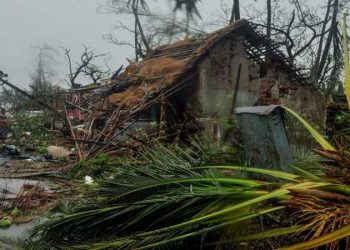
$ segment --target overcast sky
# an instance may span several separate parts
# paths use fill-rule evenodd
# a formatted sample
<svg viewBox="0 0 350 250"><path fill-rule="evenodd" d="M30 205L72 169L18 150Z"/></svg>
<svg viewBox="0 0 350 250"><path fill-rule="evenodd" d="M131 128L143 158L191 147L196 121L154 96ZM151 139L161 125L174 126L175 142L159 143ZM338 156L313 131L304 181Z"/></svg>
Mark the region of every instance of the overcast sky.
<svg viewBox="0 0 350 250"><path fill-rule="evenodd" d="M126 58L133 58L132 49L128 47L119 47L109 43L102 38L104 34L112 32L115 25L122 17L98 13L97 8L107 0L1 0L0 15L0 69L8 74L10 81L23 87L27 86L30 81L29 74L33 71L34 65L35 55L33 47L48 44L57 48L61 44L72 50L72 57L77 59L82 49L83 44L94 49L99 53L107 53L111 55L111 59L109 64L112 69L116 69L122 64L127 65ZM56 81L64 78L64 74L68 71L63 56L58 58L58 63L54 65L57 72ZM215 11L219 11L220 4L211 5L214 1L204 1L200 7L202 11L214 15ZM159 9L168 7L168 0L158 0ZM126 39L131 39L130 34L118 31L117 36Z"/></svg>
<svg viewBox="0 0 350 250"><path fill-rule="evenodd" d="M111 66L116 66L124 61L124 58L131 56L130 51L124 48L120 49L113 45L108 43L102 38L103 34L110 32L115 20L115 16L97 14L96 9L105 0L1 0L0 15L0 25L1 29L0 36L0 69L9 74L9 78L12 82L26 86L30 80L28 75L33 71L34 57L34 51L33 46L38 46L46 44L57 47L61 44L72 50L72 56L77 57L81 51L83 44L95 49L99 53L110 53L113 58L111 62ZM56 65L57 73L57 78L62 78L67 66L62 56Z"/></svg>

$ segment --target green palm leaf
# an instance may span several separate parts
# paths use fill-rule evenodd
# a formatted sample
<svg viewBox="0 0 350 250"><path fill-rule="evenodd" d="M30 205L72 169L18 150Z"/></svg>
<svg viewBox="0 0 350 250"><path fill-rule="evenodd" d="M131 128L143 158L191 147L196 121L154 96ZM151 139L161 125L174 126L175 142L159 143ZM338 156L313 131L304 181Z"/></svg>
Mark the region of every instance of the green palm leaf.
<svg viewBox="0 0 350 250"><path fill-rule="evenodd" d="M282 106L282 108L294 116L308 131L311 135L323 148L323 149L336 151L334 150L337 150L317 131L314 127L298 114L296 112L289 108L285 106Z"/></svg>
<svg viewBox="0 0 350 250"><path fill-rule="evenodd" d="M345 225L347 226L342 227L339 229L327 234L312 240L311 240L301 243L287 247L282 248L279 250L303 250L314 249L320 246L322 246L350 236L350 225Z"/></svg>
<svg viewBox="0 0 350 250"><path fill-rule="evenodd" d="M143 246L137 247L130 245L130 238L118 239L111 242L106 242L90 245L81 246L77 246L77 248L94 249L96 250L101 249L106 249L116 247L121 247L120 242L128 242L127 246L122 246L125 247L141 250L142 249L147 249L161 246L166 245L170 243L179 241L206 233L219 230L223 228L239 222L247 221L265 214L274 212L280 210L284 208L283 206L278 206L280 207L275 207L261 210L253 213L248 214L244 216L240 216L237 218L220 223L213 226L210 226L203 229L185 234L165 240L150 244L144 244ZM133 238L143 237L143 235L137 235ZM152 239L151 242L155 242Z"/></svg>
<svg viewBox="0 0 350 250"><path fill-rule="evenodd" d="M262 174L278 178L285 180L294 181L301 177L300 176L293 174L280 171L276 170L272 170L259 168L248 167L238 166L231 166L233 165L223 166L214 165L212 166L204 166L193 168L196 169L222 169L238 171L255 173L260 174Z"/></svg>

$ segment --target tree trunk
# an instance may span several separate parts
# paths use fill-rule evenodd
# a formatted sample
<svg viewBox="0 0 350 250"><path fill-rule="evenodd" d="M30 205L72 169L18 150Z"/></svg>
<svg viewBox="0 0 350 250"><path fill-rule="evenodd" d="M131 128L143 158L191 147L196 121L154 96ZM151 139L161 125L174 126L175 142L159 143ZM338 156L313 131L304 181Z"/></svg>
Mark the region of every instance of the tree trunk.
<svg viewBox="0 0 350 250"><path fill-rule="evenodd" d="M151 49L149 45L149 43L144 33L142 25L140 19L139 20L138 9L139 2L138 0L134 0L132 5L132 9L135 19L135 21L137 25L139 33L140 33L141 39L145 47L147 52L149 52Z"/></svg>
<svg viewBox="0 0 350 250"><path fill-rule="evenodd" d="M339 2L338 0L334 0L333 8L333 12L331 24L330 29L326 42L322 55L320 62L317 69L316 73L313 78L316 80L321 76L323 70L326 63L327 58L331 45L332 39L333 41L333 36L336 35L337 29L337 18L339 7Z"/></svg>
<svg viewBox="0 0 350 250"><path fill-rule="evenodd" d="M239 0L233 0L233 5L231 14L230 23L231 23L235 20L239 20L240 18L240 11Z"/></svg>
<svg viewBox="0 0 350 250"><path fill-rule="evenodd" d="M312 69L310 73L310 77L314 80L316 80L314 77L319 65L321 57L323 46L325 33L331 8L332 2L332 0L328 0L327 9L323 24L321 34L322 34L319 39L320 42L318 48L316 57L315 62Z"/></svg>
<svg viewBox="0 0 350 250"><path fill-rule="evenodd" d="M271 39L271 29L272 13L271 0L267 0L267 34L266 34L268 39Z"/></svg>

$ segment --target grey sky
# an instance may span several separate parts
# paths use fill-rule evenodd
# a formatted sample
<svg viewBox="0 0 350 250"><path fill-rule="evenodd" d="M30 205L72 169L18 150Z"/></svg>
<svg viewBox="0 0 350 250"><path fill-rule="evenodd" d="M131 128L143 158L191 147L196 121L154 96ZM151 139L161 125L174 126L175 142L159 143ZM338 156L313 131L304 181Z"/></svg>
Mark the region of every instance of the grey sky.
<svg viewBox="0 0 350 250"><path fill-rule="evenodd" d="M52 46L57 46L61 43L66 47L71 48L73 57L78 56L83 44L95 49L100 53L111 53L114 59L112 64L120 64L124 58L130 56L130 51L123 49L119 49L112 45L107 43L102 39L102 35L111 31L115 17L106 15L100 15L96 13L96 8L103 0L30 0L2 0L0 11L0 25L1 29L0 36L0 69L9 74L9 79L16 83L27 85L29 81L29 73L33 70L34 56L33 46L41 45L46 43ZM58 70L57 78L62 78L62 73L65 72L63 57L60 63L56 66Z"/></svg>

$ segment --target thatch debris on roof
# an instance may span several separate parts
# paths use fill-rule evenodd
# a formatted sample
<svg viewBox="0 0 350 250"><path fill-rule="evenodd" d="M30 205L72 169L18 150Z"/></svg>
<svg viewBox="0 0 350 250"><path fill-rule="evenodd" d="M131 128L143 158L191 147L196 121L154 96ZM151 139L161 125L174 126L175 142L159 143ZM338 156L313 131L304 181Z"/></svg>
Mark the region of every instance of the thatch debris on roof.
<svg viewBox="0 0 350 250"><path fill-rule="evenodd" d="M238 34L243 34L247 37L246 48L246 52L249 58L259 63L264 63L266 54L269 54L270 59L279 64L282 69L290 73L292 80L300 83L305 80L294 66L289 64L289 61L272 41L268 39L254 29L254 25L245 20L239 20L228 26L212 33L201 39L187 39L176 42L173 44L161 46L150 52L143 61L132 64L114 81L111 83L115 85L129 83L130 88L126 89L123 93L116 93L111 95L109 100L116 105L127 106L133 106L143 102L150 97L149 92L158 92L181 82L181 77L185 75L201 62L215 45L224 40Z"/></svg>
<svg viewBox="0 0 350 250"><path fill-rule="evenodd" d="M114 104L123 107L129 107L145 101L150 93L159 92L173 83L177 76L181 74L185 70L188 59L177 60L170 57L166 57L162 58L154 58L136 63L127 68L125 72L121 76L117 81L132 81L134 86L121 93L115 93L109 96L109 101Z"/></svg>

